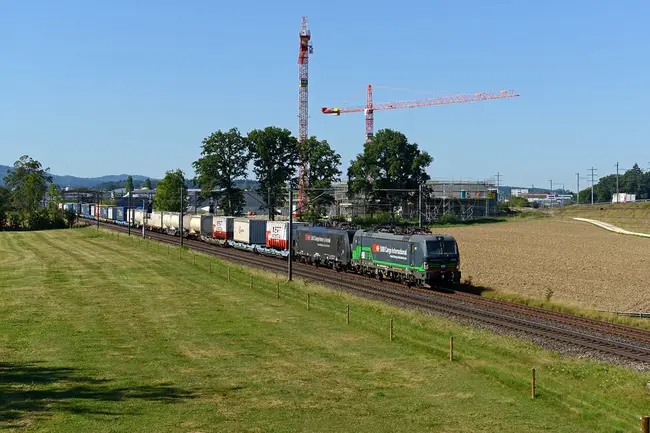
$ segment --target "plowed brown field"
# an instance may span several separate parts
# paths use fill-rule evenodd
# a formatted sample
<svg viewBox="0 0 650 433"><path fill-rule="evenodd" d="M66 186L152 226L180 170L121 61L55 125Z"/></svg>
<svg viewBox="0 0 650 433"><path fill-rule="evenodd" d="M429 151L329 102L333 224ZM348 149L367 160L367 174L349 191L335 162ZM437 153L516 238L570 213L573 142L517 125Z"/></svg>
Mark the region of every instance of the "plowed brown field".
<svg viewBox="0 0 650 433"><path fill-rule="evenodd" d="M537 298L544 298L549 290L553 290L552 299L570 302L593 308L621 311L650 311L650 239L615 234L587 223L572 221L540 220L528 222L495 224L465 227L453 227L434 230L454 235L459 243L463 279L471 277L474 285L486 287L496 291L516 293Z"/></svg>

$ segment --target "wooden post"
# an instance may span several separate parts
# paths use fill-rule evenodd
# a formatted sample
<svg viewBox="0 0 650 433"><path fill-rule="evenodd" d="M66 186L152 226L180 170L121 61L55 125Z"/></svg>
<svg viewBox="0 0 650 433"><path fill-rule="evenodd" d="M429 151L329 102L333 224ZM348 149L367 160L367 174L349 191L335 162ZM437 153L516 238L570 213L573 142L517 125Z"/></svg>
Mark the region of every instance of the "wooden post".
<svg viewBox="0 0 650 433"><path fill-rule="evenodd" d="M346 316L346 324L348 324L349 326L350 320L350 307L348 303L347 307Z"/></svg>
<svg viewBox="0 0 650 433"><path fill-rule="evenodd" d="M278 281L277 286L277 293L276 298L279 299L280 297L280 284Z"/></svg>
<svg viewBox="0 0 650 433"><path fill-rule="evenodd" d="M212 260L210 260L209 267L209 273L212 273Z"/></svg>
<svg viewBox="0 0 650 433"><path fill-rule="evenodd" d="M168 243L167 248L167 254L169 254L170 250L170 246Z"/></svg>
<svg viewBox="0 0 650 433"><path fill-rule="evenodd" d="M449 347L449 360L452 361L453 361L453 336L450 336Z"/></svg>
<svg viewBox="0 0 650 433"><path fill-rule="evenodd" d="M230 268L228 265L227 272L227 281L230 282Z"/></svg>
<svg viewBox="0 0 650 433"><path fill-rule="evenodd" d="M196 265L195 254L193 251L193 265Z"/></svg>
<svg viewBox="0 0 650 433"><path fill-rule="evenodd" d="M249 287L251 290L253 285L252 280L253 280L252 277L252 272L249 276Z"/></svg>
<svg viewBox="0 0 650 433"><path fill-rule="evenodd" d="M536 385L535 372L535 368L532 368L531 372L532 372L531 392L531 398L534 399L535 399L536 393Z"/></svg>
<svg viewBox="0 0 650 433"><path fill-rule="evenodd" d="M310 294L307 294L307 309L309 312L310 308Z"/></svg>
<svg viewBox="0 0 650 433"><path fill-rule="evenodd" d="M389 341L391 341L392 343L393 337L393 319L390 319L389 336Z"/></svg>
<svg viewBox="0 0 650 433"><path fill-rule="evenodd" d="M648 416L643 416L641 419L641 429L642 433L650 433L650 417Z"/></svg>

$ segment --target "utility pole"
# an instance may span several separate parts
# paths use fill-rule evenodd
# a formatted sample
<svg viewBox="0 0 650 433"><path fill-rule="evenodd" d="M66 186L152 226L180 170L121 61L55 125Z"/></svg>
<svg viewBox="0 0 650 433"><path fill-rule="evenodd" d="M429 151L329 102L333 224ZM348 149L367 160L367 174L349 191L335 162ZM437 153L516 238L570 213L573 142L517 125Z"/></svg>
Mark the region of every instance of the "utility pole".
<svg viewBox="0 0 650 433"><path fill-rule="evenodd" d="M617 162L615 166L616 166L616 203L620 202L619 201L619 163Z"/></svg>
<svg viewBox="0 0 650 433"><path fill-rule="evenodd" d="M422 208L421 204L422 192L422 186L423 185L419 184L418 197L418 227L422 229Z"/></svg>
<svg viewBox="0 0 650 433"><path fill-rule="evenodd" d="M271 191L270 184L267 189L267 201L269 216L269 220L273 221L274 220L273 211L273 207L271 201Z"/></svg>
<svg viewBox="0 0 650 433"><path fill-rule="evenodd" d="M500 191L499 189L500 185L500 181L502 176L499 171L498 173L497 171L496 177L497 189L496 198L497 204L499 201L499 195Z"/></svg>
<svg viewBox="0 0 650 433"><path fill-rule="evenodd" d="M576 204L579 204L580 202L579 196L580 190L580 178L579 173L576 173L577 187L576 200Z"/></svg>
<svg viewBox="0 0 650 433"><path fill-rule="evenodd" d="M594 203L594 176L595 172L597 169L592 166L588 171L592 172L591 173L591 205L595 204Z"/></svg>
<svg viewBox="0 0 650 433"><path fill-rule="evenodd" d="M292 281L292 271L293 249L293 189L293 185L290 179L289 186L289 215L288 248L288 281Z"/></svg>
<svg viewBox="0 0 650 433"><path fill-rule="evenodd" d="M147 213L146 200L147 199L143 198L143 206L142 233L142 238L145 239L145 235L146 217Z"/></svg>
<svg viewBox="0 0 650 433"><path fill-rule="evenodd" d="M128 236L131 236L131 203L132 195L129 191L128 204L127 218L126 218L128 226Z"/></svg>
<svg viewBox="0 0 650 433"><path fill-rule="evenodd" d="M97 230L99 230L100 220L99 222L100 212L100 193L98 190L97 195L97 205L95 210L95 214L97 223Z"/></svg>
<svg viewBox="0 0 650 433"><path fill-rule="evenodd" d="M183 238L183 212L184 208L183 203L183 182L181 182L180 193L180 214L179 223L180 241L180 245L182 248L184 239Z"/></svg>

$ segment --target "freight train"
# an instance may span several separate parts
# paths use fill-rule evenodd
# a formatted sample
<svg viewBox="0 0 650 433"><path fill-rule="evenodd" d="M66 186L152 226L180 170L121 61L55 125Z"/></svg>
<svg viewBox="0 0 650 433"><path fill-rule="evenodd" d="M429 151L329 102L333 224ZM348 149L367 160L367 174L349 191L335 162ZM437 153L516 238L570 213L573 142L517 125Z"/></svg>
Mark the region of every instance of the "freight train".
<svg viewBox="0 0 650 433"><path fill-rule="evenodd" d="M427 234L400 235L391 233L312 226L305 223L293 223L292 233L289 237L289 223L285 221L273 221L225 216L201 215L184 215L174 212L153 211L149 213L141 209L131 209L99 205L62 204L62 209L74 211L81 217L119 224L128 225L128 219L137 228L145 227L149 230L179 236L182 228L182 236L207 242L263 254L289 258L289 238L292 242L294 260L319 267L326 267L342 272L348 272L418 286L434 286L459 282L461 277L459 249L455 238L449 235Z"/></svg>

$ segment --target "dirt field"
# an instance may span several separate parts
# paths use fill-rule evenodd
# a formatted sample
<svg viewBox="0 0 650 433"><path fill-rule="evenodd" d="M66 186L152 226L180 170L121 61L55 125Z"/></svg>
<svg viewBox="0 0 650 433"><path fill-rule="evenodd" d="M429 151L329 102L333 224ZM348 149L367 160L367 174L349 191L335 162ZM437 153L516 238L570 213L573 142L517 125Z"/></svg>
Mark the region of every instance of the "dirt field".
<svg viewBox="0 0 650 433"><path fill-rule="evenodd" d="M455 236L460 245L463 278L472 277L473 284L504 292L511 292L538 298L545 298L548 289L553 291L552 300L567 301L592 308L622 311L650 311L650 240L612 233L592 225L568 220L543 220L536 221L465 227L454 227L438 230Z"/></svg>

